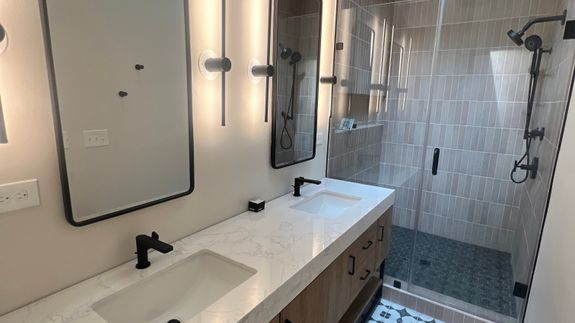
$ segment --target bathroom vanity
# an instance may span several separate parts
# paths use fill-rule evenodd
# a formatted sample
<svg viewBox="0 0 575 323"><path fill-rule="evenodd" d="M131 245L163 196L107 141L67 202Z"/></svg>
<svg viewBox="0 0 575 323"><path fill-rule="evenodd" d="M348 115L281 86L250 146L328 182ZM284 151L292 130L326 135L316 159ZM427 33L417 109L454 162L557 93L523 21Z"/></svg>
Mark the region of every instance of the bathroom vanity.
<svg viewBox="0 0 575 323"><path fill-rule="evenodd" d="M151 266L140 271L135 268L134 260L0 317L0 323L39 322L129 323L134 322L294 322L353 322L367 306L382 284L379 272L381 264L388 252L394 190L331 179L322 179L321 185L306 185L301 188L301 197L295 197L290 193L268 202L265 210L258 213L245 212L173 243L174 251L165 255L154 251L149 254Z"/></svg>

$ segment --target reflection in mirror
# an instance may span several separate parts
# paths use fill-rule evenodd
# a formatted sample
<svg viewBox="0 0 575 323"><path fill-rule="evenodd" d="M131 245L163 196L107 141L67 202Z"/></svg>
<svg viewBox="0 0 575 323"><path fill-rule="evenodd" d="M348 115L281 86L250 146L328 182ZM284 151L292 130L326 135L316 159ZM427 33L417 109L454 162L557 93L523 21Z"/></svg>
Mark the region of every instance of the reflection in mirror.
<svg viewBox="0 0 575 323"><path fill-rule="evenodd" d="M274 80L272 139L272 167L280 168L315 158L315 149L317 114L317 103L321 18L321 0L275 0L275 32L273 49L276 72Z"/></svg>
<svg viewBox="0 0 575 323"><path fill-rule="evenodd" d="M394 27L392 23L393 9L383 6L367 6L363 8L348 0L342 0L339 4L337 23L336 41L340 46L340 50L335 51L335 75L342 81L334 87L332 122L332 128L336 131L344 131L376 124L381 122L378 118L381 109L386 109L391 87L399 88L399 86L390 83L390 79L395 75L391 72L394 68L398 69L402 62L394 60L392 50L395 54L396 47L390 50L394 37Z"/></svg>
<svg viewBox="0 0 575 323"><path fill-rule="evenodd" d="M188 0L40 0L42 7L51 81L61 174L67 220L74 225L85 225L188 194L193 190L193 167L191 94L188 31Z"/></svg>

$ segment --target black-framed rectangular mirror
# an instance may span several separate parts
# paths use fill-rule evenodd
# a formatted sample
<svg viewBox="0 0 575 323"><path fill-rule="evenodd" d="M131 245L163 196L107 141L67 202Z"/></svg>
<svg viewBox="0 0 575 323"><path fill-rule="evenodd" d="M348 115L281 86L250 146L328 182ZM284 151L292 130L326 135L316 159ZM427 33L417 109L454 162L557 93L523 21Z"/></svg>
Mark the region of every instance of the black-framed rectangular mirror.
<svg viewBox="0 0 575 323"><path fill-rule="evenodd" d="M190 194L194 188L193 155L193 136L191 100L191 77L188 0L40 0L52 94L55 128L66 217L71 225L82 226Z"/></svg>
<svg viewBox="0 0 575 323"><path fill-rule="evenodd" d="M272 99L272 145L271 152L272 166L277 169L314 159L316 151L316 145L320 51L322 12L322 0L270 0L274 1L273 38L271 44L274 55L273 60L276 71L273 82Z"/></svg>

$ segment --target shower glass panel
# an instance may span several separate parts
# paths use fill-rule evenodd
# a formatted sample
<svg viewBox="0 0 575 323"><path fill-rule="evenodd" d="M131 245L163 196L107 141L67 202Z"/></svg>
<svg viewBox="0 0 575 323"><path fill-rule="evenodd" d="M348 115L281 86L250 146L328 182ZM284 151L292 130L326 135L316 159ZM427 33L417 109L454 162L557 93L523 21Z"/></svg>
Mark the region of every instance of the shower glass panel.
<svg viewBox="0 0 575 323"><path fill-rule="evenodd" d="M333 94L328 167L328 176L336 178L396 189L396 198L394 206L391 252L385 267L386 274L390 279L402 281L406 287L409 280L415 238L416 218L423 177L422 170L429 113L432 73L431 69L440 7L440 0L404 1L383 4L377 1L367 5L363 1L340 0L338 7L334 72L340 82L333 87Z"/></svg>
<svg viewBox="0 0 575 323"><path fill-rule="evenodd" d="M540 230L565 107L573 54L562 39L562 27L559 23L542 25L529 30L543 38L543 50L554 49L549 53L542 53L540 85L529 129L546 128L544 140L532 139L531 156L539 159L540 167L535 180L529 177L524 184L512 183L510 176L515 161L520 159L525 150L523 138L526 116L532 52L512 42L506 35L507 30L520 28L529 17L563 13L560 1L542 1L539 6L513 6L510 1L503 1L497 6L485 6L485 1L445 0L441 30L441 40L436 51L436 64L433 75L429 130L424 167L420 210L417 217L417 230L409 290L497 322L514 322L522 316L524 299L513 296L515 282L528 285ZM435 152L439 152L437 175L432 175L433 160ZM515 178L524 177L524 171L518 172Z"/></svg>
<svg viewBox="0 0 575 323"><path fill-rule="evenodd" d="M562 14L563 9L561 0L539 1L536 7L526 0L483 1L479 0L366 1L340 0L338 4L334 72L339 81L333 90L328 167L330 177L396 189L390 252L385 265L386 283L401 282L401 288L430 299L497 322L518 322L523 314L524 299L514 296L515 287L526 287L530 282L564 118L571 75L575 58L575 44L561 40L563 28L558 22L533 26L525 35L537 34L543 39L541 71L530 129L545 129L545 137L532 140L531 156L539 159L538 176L518 185L509 178L515 161L520 159L525 149L523 141L532 55L530 51L513 43L506 34L509 29L519 30L530 17Z"/></svg>

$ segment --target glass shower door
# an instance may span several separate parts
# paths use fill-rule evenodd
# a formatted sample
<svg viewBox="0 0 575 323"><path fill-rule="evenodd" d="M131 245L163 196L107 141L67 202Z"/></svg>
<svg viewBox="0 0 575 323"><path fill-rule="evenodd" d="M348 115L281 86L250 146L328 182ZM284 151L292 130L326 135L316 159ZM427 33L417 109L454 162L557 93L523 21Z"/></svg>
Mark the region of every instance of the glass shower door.
<svg viewBox="0 0 575 323"><path fill-rule="evenodd" d="M480 1L444 0L440 42L436 52L436 65L433 72L432 93L420 205L417 217L415 241L408 289L418 294L497 322L516 322L521 315L524 299L513 296L515 283L528 284L544 209L532 204L546 201L546 192L554 157L552 136L537 142L532 155L544 160L545 172L523 184L514 184L509 177L515 161L520 159L524 149L523 138L531 53L526 48L517 46L506 37L506 31L523 24L521 17L536 15L553 14L558 8L556 1L550 1L537 8L524 8L518 11L507 7L491 7ZM542 81L532 128L560 129L560 118L548 118L543 116L553 110L560 117L560 109L553 101L562 102L566 93L560 93L554 98L553 84L561 86L568 83L568 78L557 64L565 54L551 53L543 56L542 63L549 76ZM544 40L544 48L561 48L559 28L542 28L534 31Z"/></svg>
<svg viewBox="0 0 575 323"><path fill-rule="evenodd" d="M329 177L392 188L396 190L393 219L391 253L386 264L386 276L408 283L415 239L416 213L423 179L422 166L429 107L429 98L432 75L431 67L437 23L440 7L440 0L402 1L385 4L361 1L341 0L338 8L334 68L338 81L333 90L328 169Z"/></svg>

